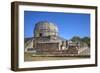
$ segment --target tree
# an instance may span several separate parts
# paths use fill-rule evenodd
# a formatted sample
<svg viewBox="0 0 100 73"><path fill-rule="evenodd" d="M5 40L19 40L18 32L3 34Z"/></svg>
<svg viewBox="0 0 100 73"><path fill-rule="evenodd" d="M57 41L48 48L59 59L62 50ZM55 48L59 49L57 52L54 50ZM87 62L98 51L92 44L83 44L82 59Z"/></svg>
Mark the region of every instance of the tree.
<svg viewBox="0 0 100 73"><path fill-rule="evenodd" d="M78 42L82 45L80 46L84 46L85 43L89 48L90 46L90 37L86 37L80 38L79 36L75 36L73 37L72 37L71 41L76 42Z"/></svg>
<svg viewBox="0 0 100 73"><path fill-rule="evenodd" d="M82 40L82 42L86 43L88 46L89 48L90 46L90 37L83 37Z"/></svg>
<svg viewBox="0 0 100 73"><path fill-rule="evenodd" d="M81 38L79 36L75 36L73 37L72 37L71 41L76 42L81 42Z"/></svg>

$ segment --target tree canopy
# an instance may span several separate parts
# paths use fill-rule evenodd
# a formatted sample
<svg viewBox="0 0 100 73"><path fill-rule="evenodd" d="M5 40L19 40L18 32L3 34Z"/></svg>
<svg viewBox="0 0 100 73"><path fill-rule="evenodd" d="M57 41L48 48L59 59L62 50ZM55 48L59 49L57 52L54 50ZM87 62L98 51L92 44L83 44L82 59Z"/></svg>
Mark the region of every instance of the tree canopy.
<svg viewBox="0 0 100 73"><path fill-rule="evenodd" d="M90 37L86 37L86 36L82 38L81 38L78 36L73 36L71 39L71 41L76 42L85 43L89 46L87 47L90 47Z"/></svg>

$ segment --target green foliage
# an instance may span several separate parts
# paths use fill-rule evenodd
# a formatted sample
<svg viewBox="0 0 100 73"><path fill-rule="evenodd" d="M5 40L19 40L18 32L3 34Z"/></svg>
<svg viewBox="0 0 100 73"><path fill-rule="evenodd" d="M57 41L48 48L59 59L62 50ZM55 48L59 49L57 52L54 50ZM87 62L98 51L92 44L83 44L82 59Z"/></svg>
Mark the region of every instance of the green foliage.
<svg viewBox="0 0 100 73"><path fill-rule="evenodd" d="M79 36L75 36L71 38L71 41L76 42L80 42L81 44L85 44L84 43L88 45L89 48L90 46L90 37L86 37L80 38Z"/></svg>
<svg viewBox="0 0 100 73"><path fill-rule="evenodd" d="M88 37L83 37L82 40L82 42L85 42L88 46L89 48L90 46L90 38Z"/></svg>
<svg viewBox="0 0 100 73"><path fill-rule="evenodd" d="M75 37L72 37L71 41L76 42L80 42L81 40L82 39L78 36L73 36Z"/></svg>

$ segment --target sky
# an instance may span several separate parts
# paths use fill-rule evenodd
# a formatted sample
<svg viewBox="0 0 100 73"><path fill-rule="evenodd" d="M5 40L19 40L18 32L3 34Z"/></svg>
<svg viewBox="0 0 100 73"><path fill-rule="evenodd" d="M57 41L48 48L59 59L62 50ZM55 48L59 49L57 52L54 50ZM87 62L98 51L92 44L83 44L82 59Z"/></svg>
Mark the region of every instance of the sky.
<svg viewBox="0 0 100 73"><path fill-rule="evenodd" d="M87 36L90 37L90 14L74 13L69 13L53 12L48 12L32 11L24 11L24 38L31 37L35 36L34 35L33 31L36 23L40 21L46 21L54 23L56 25L57 25L59 33L58 34L65 39L70 39L74 36L78 36L82 38L83 37Z"/></svg>

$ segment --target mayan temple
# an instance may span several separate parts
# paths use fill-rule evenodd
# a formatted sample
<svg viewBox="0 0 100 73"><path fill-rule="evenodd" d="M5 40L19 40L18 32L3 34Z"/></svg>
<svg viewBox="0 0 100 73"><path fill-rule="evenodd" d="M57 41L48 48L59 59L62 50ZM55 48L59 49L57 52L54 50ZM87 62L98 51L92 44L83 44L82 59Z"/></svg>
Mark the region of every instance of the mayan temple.
<svg viewBox="0 0 100 73"><path fill-rule="evenodd" d="M59 31L62 31L60 30L59 30L56 24L46 21L41 21L37 23L36 22L35 27L33 31L33 37L31 38L26 38L25 41L25 52L29 52L37 54L39 54L47 56L68 56L72 55L70 56L83 55L88 55L90 54L90 50L88 49L86 44L83 45L85 46L81 46L81 43L79 42L73 42L69 40L64 39L63 37L59 36Z"/></svg>

